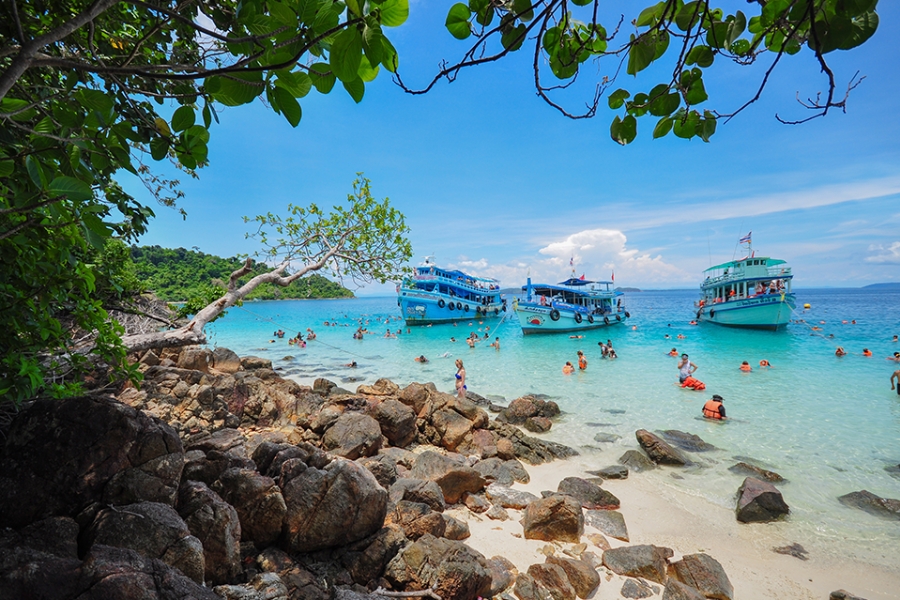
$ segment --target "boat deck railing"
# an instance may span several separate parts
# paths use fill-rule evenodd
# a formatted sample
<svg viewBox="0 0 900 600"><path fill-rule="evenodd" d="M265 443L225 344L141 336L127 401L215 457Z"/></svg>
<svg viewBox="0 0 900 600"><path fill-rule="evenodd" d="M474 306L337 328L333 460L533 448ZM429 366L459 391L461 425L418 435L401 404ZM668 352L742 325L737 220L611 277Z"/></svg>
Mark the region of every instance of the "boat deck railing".
<svg viewBox="0 0 900 600"><path fill-rule="evenodd" d="M735 282L747 279L763 279L767 278L776 279L786 279L792 277L791 267L780 266L767 267L765 275L761 276L757 274L752 275L746 274L744 269L739 269L732 272L715 277L706 278L700 287L708 287L723 283Z"/></svg>
<svg viewBox="0 0 900 600"><path fill-rule="evenodd" d="M468 280L460 278L450 278L437 275L429 275L417 274L412 278L404 281L404 287L413 288L413 282L433 281L437 283L442 283L473 291L477 293L499 293L500 285L485 284L472 280Z"/></svg>

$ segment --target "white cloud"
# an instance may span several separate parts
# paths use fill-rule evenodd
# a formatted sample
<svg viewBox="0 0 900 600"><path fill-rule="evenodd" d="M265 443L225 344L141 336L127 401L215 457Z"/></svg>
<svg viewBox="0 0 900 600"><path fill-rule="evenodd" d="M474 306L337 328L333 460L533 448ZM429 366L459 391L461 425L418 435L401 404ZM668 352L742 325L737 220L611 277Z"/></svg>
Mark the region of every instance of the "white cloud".
<svg viewBox="0 0 900 600"><path fill-rule="evenodd" d="M900 241L895 241L888 245L878 244L873 244L869 246L868 251L875 254L868 256L865 260L866 262L880 264L900 264Z"/></svg>

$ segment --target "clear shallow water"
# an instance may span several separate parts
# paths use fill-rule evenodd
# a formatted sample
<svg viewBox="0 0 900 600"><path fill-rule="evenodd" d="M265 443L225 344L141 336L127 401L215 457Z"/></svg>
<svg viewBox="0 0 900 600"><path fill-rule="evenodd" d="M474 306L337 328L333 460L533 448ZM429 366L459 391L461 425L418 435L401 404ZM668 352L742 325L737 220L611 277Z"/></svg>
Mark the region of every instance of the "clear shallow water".
<svg viewBox="0 0 900 600"><path fill-rule="evenodd" d="M722 450L693 455L702 467L681 472L683 479L674 479L667 468L647 476L730 509L742 477L726 471L736 456L752 457L790 480L780 487L793 511L788 524L777 526L799 542L890 565L900 541L900 524L839 505L835 497L864 488L883 497L900 498L900 480L890 476L883 467L900 463L900 396L890 390L889 376L900 365L884 359L900 349L890 338L900 332L900 291L797 290L798 307L810 302L810 311L798 310L793 317L809 323L793 323L782 332L742 331L709 325L691 326L693 290L628 293L629 324L587 332L584 339L569 339L567 334L523 337L516 320L414 328L407 335L394 297L317 301L252 302L234 310L208 328L210 344L271 359L283 374L307 384L324 376L349 389L385 376L400 384L433 381L439 388L452 393L455 357L465 360L469 389L501 403L531 392L551 396L565 413L546 437L575 447L598 466L610 465L626 449L636 447L635 429L677 429L697 434ZM708 385L705 392L686 391L677 386L676 359L665 355L674 346L699 366L696 376ZM724 397L730 420L722 424L701 419L700 408L713 392ZM490 339L501 337L501 351L488 347L486 340L470 350L462 339L490 325ZM582 349L590 362L587 371L563 376L560 367ZM288 346L286 339L310 326L319 336L304 349ZM615 360L601 359L598 341L611 339L620 357ZM375 334L354 341L351 336L361 318ZM600 432L622 436L615 444L599 444L592 439ZM403 328L402 336L385 340L384 331ZM269 343L278 327L288 332L284 339ZM751 374L738 371L743 359L754 365ZM763 357L775 366L767 371L756 366ZM839 344L850 354L840 359L833 354ZM412 360L422 353L431 360L425 365ZM873 351L872 359L861 356L864 346ZM354 360L359 364L355 370L342 365ZM340 323L337 327L322 326L325 320ZM857 325L840 323L855 318Z"/></svg>

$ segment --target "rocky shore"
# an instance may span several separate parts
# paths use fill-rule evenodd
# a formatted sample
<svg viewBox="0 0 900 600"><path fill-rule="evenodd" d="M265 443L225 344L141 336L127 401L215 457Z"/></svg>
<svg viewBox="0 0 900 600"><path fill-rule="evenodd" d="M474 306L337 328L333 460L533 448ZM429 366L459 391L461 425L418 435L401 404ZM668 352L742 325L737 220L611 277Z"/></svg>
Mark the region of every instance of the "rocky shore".
<svg viewBox="0 0 900 600"><path fill-rule="evenodd" d="M574 449L527 434L549 431L560 409L554 402L528 396L498 407L471 392L465 400L440 392L431 384L412 383L403 388L386 379L350 391L320 379L311 388L280 377L267 360L238 356L227 349L187 348L139 357L145 379L139 389L128 386L114 397L94 395L62 401L38 400L24 407L4 434L0 465L0 598L107 598L269 600L427 597L454 600L497 597L530 600L590 598L732 599L763 597L733 584L722 564L703 548L667 547L664 534L655 540L645 524L666 516L641 514L636 536L627 508L645 503L628 473L661 468L691 468L693 455L713 448L696 436L679 431L636 431L637 446L613 464L581 469ZM731 524L777 521L790 512L777 486L781 477L750 462L737 462L731 469L747 476L737 494ZM843 503L894 519L900 503L861 491L840 498ZM804 560L805 550L787 545L784 554ZM832 598L855 598L848 591L836 590Z"/></svg>

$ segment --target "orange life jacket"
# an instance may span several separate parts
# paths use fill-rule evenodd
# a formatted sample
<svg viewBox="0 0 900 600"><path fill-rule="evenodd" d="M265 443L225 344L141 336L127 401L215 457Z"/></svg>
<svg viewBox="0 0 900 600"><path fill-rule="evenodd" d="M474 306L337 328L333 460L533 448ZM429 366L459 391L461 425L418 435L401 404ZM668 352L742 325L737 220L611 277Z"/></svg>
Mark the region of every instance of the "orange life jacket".
<svg viewBox="0 0 900 600"><path fill-rule="evenodd" d="M866 350L863 352L863 356L870 357L872 356L872 352L868 350Z"/></svg>
<svg viewBox="0 0 900 600"><path fill-rule="evenodd" d="M584 356L579 356L578 361L578 363L579 369L584 370L587 366L587 362Z"/></svg>
<svg viewBox="0 0 900 600"><path fill-rule="evenodd" d="M767 360L764 359L760 361L759 364L762 367L766 367L770 366Z"/></svg>
<svg viewBox="0 0 900 600"><path fill-rule="evenodd" d="M710 399L705 404L702 410L703 416L706 418L718 419L722 419L719 409L722 405L722 403L718 401Z"/></svg>
<svg viewBox="0 0 900 600"><path fill-rule="evenodd" d="M693 377L689 377L682 383L682 387L685 388L689 387L690 388L697 391L701 391L706 388L705 384L701 381Z"/></svg>

